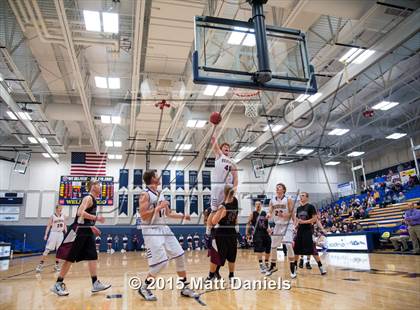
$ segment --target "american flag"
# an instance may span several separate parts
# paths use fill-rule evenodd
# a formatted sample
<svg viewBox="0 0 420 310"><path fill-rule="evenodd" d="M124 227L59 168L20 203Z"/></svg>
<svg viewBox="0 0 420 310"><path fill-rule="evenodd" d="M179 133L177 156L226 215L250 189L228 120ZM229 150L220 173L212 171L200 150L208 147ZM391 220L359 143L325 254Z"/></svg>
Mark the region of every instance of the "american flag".
<svg viewBox="0 0 420 310"><path fill-rule="evenodd" d="M107 155L106 153L102 153L98 155L92 152L71 152L71 168L70 175L79 176L106 176L106 169Z"/></svg>

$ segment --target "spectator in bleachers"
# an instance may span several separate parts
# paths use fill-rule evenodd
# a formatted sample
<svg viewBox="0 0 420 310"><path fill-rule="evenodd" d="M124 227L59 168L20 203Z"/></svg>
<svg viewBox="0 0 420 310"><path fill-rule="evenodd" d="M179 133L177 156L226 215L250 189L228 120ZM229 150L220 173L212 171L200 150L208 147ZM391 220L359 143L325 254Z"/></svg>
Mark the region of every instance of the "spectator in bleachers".
<svg viewBox="0 0 420 310"><path fill-rule="evenodd" d="M385 197L383 202L381 206L383 207L387 207L385 206L392 204L392 198L390 194L387 194Z"/></svg>
<svg viewBox="0 0 420 310"><path fill-rule="evenodd" d="M414 205L414 203L408 203L407 208L405 212L404 217L405 220L408 225L408 231L413 244L413 250L414 254L420 254L420 248L419 244L420 234L420 210L416 209Z"/></svg>
<svg viewBox="0 0 420 310"><path fill-rule="evenodd" d="M375 204L379 202L380 196L380 195L379 191L375 190L373 196L373 198L375 202Z"/></svg>
<svg viewBox="0 0 420 310"><path fill-rule="evenodd" d="M417 176L418 175L412 175L414 176L410 176L409 179L407 186L408 184L408 188L410 188L414 187L414 186L419 184L419 180Z"/></svg>
<svg viewBox="0 0 420 310"><path fill-rule="evenodd" d="M363 228L360 223L357 223L355 227L354 231L357 232L363 231Z"/></svg>
<svg viewBox="0 0 420 310"><path fill-rule="evenodd" d="M330 234L336 234L340 232L338 231L336 226L334 225L333 225L330 230L329 233Z"/></svg>
<svg viewBox="0 0 420 310"><path fill-rule="evenodd" d="M402 245L402 251L406 251L408 250L408 246L407 242L409 239L409 235L407 226L405 225L404 220L395 232L394 232L390 238L391 243L393 244L395 252L396 251L400 251Z"/></svg>
<svg viewBox="0 0 420 310"><path fill-rule="evenodd" d="M400 192L397 198L397 202L400 203L404 202L406 199L405 194L404 196L403 192Z"/></svg>

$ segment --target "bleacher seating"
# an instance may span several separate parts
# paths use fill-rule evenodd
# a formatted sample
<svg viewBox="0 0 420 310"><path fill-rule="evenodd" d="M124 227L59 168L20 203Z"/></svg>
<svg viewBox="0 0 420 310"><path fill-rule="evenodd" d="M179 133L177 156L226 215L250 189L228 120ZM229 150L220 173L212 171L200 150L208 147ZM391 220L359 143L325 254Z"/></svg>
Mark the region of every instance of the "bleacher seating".
<svg viewBox="0 0 420 310"><path fill-rule="evenodd" d="M381 208L381 204L384 202L385 192L385 188L379 188L375 189L379 192L379 198L376 206L369 210L368 217L357 219L350 217L349 213L343 213L339 215L342 223L347 223L352 222L353 225L360 224L362 229L365 231L393 231L400 225L403 219L404 209L408 202L413 202L417 204L417 208L420 208L420 186L419 185L409 188L405 185L403 190L406 200L404 203L399 203L391 204ZM344 201L348 207L351 203L352 199L358 199L362 203L367 196L367 194L362 194L358 195L353 195L340 198L336 201L329 204L329 206L322 208L323 212L329 208L333 208L335 205L339 205Z"/></svg>
<svg viewBox="0 0 420 310"><path fill-rule="evenodd" d="M374 207L369 213L369 217L365 219L353 220L354 223L360 223L364 230L368 230L382 228L394 228L400 225L403 218L404 212L404 208L410 201L419 203L420 201L417 197L404 203L390 205L384 208ZM416 208L420 208L418 204ZM345 222L349 220L346 218Z"/></svg>

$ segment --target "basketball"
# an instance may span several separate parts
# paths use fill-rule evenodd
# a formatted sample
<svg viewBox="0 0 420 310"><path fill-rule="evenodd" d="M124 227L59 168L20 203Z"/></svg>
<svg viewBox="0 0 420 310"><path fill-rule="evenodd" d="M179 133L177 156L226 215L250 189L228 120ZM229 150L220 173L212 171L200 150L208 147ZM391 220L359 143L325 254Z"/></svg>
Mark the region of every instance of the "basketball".
<svg viewBox="0 0 420 310"><path fill-rule="evenodd" d="M222 118L220 113L218 112L212 112L210 116L210 122L215 125L217 125L221 122Z"/></svg>

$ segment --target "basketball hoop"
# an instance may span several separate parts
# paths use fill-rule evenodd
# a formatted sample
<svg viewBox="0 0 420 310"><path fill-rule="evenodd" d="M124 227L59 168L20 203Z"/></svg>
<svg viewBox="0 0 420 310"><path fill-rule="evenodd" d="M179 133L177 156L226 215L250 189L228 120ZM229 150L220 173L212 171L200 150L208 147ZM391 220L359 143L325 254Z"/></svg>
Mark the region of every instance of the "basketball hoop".
<svg viewBox="0 0 420 310"><path fill-rule="evenodd" d="M240 98L242 102L245 107L245 116L249 118L254 118L258 117L258 102L251 99L255 99L255 97L259 96L260 92L259 90L251 92L247 91L244 91L244 89L234 89L233 92L234 96L236 96Z"/></svg>

